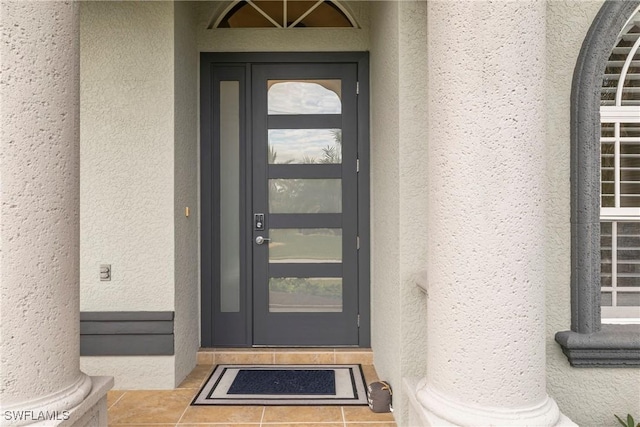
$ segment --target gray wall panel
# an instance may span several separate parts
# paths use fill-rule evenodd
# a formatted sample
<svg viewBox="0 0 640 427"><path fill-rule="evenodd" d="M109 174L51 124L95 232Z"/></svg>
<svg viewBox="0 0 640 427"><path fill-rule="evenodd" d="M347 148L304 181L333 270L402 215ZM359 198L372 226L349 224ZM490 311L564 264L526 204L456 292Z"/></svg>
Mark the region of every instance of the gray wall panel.
<svg viewBox="0 0 640 427"><path fill-rule="evenodd" d="M81 312L80 319L80 356L129 355L174 355L174 312Z"/></svg>

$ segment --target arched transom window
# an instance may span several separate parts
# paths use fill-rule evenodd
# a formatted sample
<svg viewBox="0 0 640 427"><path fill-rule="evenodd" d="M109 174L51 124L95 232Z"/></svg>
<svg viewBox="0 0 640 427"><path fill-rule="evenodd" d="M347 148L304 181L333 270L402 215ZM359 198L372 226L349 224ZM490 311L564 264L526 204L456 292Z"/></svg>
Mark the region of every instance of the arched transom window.
<svg viewBox="0 0 640 427"><path fill-rule="evenodd" d="M640 48L640 8L638 8L624 26L607 61L601 94L601 169L601 205L600 210L601 232L601 301L603 318L638 317L640 302Z"/></svg>
<svg viewBox="0 0 640 427"><path fill-rule="evenodd" d="M232 2L209 28L289 28L312 27L346 27L357 28L356 22L346 9L338 1L326 0L311 1L299 0L282 0L278 1L268 0L237 0Z"/></svg>

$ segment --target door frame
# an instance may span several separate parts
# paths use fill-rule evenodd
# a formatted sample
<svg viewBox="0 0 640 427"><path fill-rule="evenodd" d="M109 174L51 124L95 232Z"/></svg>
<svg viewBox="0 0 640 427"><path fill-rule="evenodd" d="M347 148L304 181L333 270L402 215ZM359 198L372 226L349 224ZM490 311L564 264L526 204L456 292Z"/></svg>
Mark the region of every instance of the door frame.
<svg viewBox="0 0 640 427"><path fill-rule="evenodd" d="M214 109L214 95L212 83L214 66L244 67L246 78L250 77L251 65L256 64L318 63L357 63L358 85L357 108L358 122L357 126L358 174L357 178L358 192L358 211L357 215L359 243L358 260L358 298L359 312L358 347L370 347L371 326L370 303L370 200L369 101L369 52L295 52L221 53L201 52L200 57L200 133L201 262L201 347L214 347L213 321L231 323L233 318L222 319L216 316L212 307L217 303L215 292L217 279L213 273L220 255L215 235L219 209L215 201L218 183L214 181L214 170L217 165L214 150L214 135L217 130L213 119ZM253 343L252 330L252 292L241 292L241 307L244 307L245 327L235 331L238 339L223 345L216 342L215 346L251 347ZM252 141L251 90L241 91L245 107L241 113L245 118L241 133L247 142ZM244 207L241 232L252 229L251 193L247 192L241 202ZM242 262L249 268L252 264L252 245L244 241L240 245ZM251 147L246 144L239 149L245 165L251 165ZM241 181L252 182L251 169L240 170ZM245 274L245 289L249 289L250 278Z"/></svg>

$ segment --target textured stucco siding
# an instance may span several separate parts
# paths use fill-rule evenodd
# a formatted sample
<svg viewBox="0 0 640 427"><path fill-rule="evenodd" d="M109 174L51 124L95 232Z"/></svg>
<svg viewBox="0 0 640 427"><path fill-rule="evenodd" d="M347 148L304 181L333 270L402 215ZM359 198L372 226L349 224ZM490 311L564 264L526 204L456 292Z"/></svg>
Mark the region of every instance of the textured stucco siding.
<svg viewBox="0 0 640 427"><path fill-rule="evenodd" d="M173 216L173 142L174 138L173 49L173 4L169 2L82 2L81 8L81 309L85 311L173 311L174 255ZM112 264L112 278L110 282L100 282L98 266L102 263Z"/></svg>
<svg viewBox="0 0 640 427"><path fill-rule="evenodd" d="M547 166L545 195L546 241L547 365L547 385L549 393L557 402L561 410L580 426L589 427L618 426L613 414L624 415L630 413L637 417L640 412L640 369L606 369L572 368L553 337L556 332L570 329L570 184L569 180L570 162L570 97L573 72L582 43L593 20L603 1L548 1L547 6L547 131L546 145Z"/></svg>
<svg viewBox="0 0 640 427"><path fill-rule="evenodd" d="M195 366L197 350L199 346L199 316L198 297L199 293L198 236L199 213L197 205L198 195L198 139L197 135L198 111L197 103L198 95L198 53L196 49L196 22L193 4L186 2L175 2L175 136L174 165L175 187L174 191L175 239L175 382L177 386ZM185 207L191 208L189 217L185 216Z"/></svg>
<svg viewBox="0 0 640 427"><path fill-rule="evenodd" d="M119 356L101 357L85 356L80 358L80 369L84 372L94 376L109 376L114 377L114 390L143 389L147 390L162 389L174 389L175 356Z"/></svg>
<svg viewBox="0 0 640 427"><path fill-rule="evenodd" d="M81 49L81 187L80 273L81 311L174 311L175 278L174 265L174 9L172 2L81 2ZM175 382L173 356L165 357L82 357L81 367L91 375L107 374L115 376L116 388L172 388ZM112 279L106 283L99 280L99 266L102 262L112 265Z"/></svg>
<svg viewBox="0 0 640 427"><path fill-rule="evenodd" d="M399 210L400 196L398 189L399 171L399 146L398 51L398 2L377 2L371 4L371 106L371 273L372 348L374 353L374 363L381 379L387 380L395 388L401 377L400 357L402 345L401 339L400 274Z"/></svg>
<svg viewBox="0 0 640 427"><path fill-rule="evenodd" d="M426 2L373 2L371 6L371 141L372 275L372 344L376 367L381 378L388 380L394 388L394 415L400 424L406 420L407 400L401 390L402 377L423 376L426 368L426 307L425 296L416 285L420 279L426 257L426 171L425 167L427 123L426 116Z"/></svg>
<svg viewBox="0 0 640 427"><path fill-rule="evenodd" d="M1 70L0 89L0 182L0 402L3 426L17 420L3 410L59 409L72 407L80 403L89 392L91 381L79 371L78 359L79 345L78 297L79 211L78 83L77 6L66 3L1 2L0 7L0 25L2 32L0 43Z"/></svg>
<svg viewBox="0 0 640 427"><path fill-rule="evenodd" d="M400 302L402 351L400 357L402 379L425 376L427 366L427 331L426 296L416 284L425 281L426 255L428 243L426 217L428 211L426 185L429 170L426 166L428 126L427 119L427 56L424 51L427 41L427 3L423 1L404 1L399 3L399 93L400 107L399 130L399 157L400 205L401 219L399 227L400 251L400 284L401 298ZM394 414L397 420L407 423L407 398L401 390L401 382L396 378L395 389L400 398L400 411Z"/></svg>
<svg viewBox="0 0 640 427"><path fill-rule="evenodd" d="M429 330L428 381L433 390L472 407L510 409L541 405L546 396L544 377L544 264L542 186L544 179L544 58L545 50L544 3L534 0L518 2L435 1L429 3L429 150L428 154L429 182L428 326ZM448 420L461 425L465 415ZM521 46L527 46L527 55L522 55Z"/></svg>

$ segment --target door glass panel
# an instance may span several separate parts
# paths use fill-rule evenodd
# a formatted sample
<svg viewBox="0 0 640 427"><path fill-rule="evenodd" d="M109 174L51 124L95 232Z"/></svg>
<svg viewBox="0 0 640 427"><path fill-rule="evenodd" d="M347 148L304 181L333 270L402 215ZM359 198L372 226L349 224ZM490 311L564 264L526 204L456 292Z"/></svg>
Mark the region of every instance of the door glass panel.
<svg viewBox="0 0 640 427"><path fill-rule="evenodd" d="M342 196L341 179L269 179L269 209L270 213L341 213L342 209Z"/></svg>
<svg viewBox="0 0 640 427"><path fill-rule="evenodd" d="M333 277L329 278L309 278L289 277L269 278L269 312L342 312L342 279Z"/></svg>
<svg viewBox="0 0 640 427"><path fill-rule="evenodd" d="M240 139L240 94L238 81L220 81L220 88L220 231L220 312L239 312L240 306L240 203L239 197L240 193L239 159Z"/></svg>
<svg viewBox="0 0 640 427"><path fill-rule="evenodd" d="M342 109L341 100L341 80L268 80L268 114L276 115L281 114L341 114Z"/></svg>
<svg viewBox="0 0 640 427"><path fill-rule="evenodd" d="M341 129L268 129L268 136L269 147L268 154L268 159L270 164L337 164L341 163L342 153L342 133Z"/></svg>
<svg viewBox="0 0 640 427"><path fill-rule="evenodd" d="M270 230L269 259L269 263L315 263L338 262L342 261L342 229L317 228L311 229L272 229Z"/></svg>

